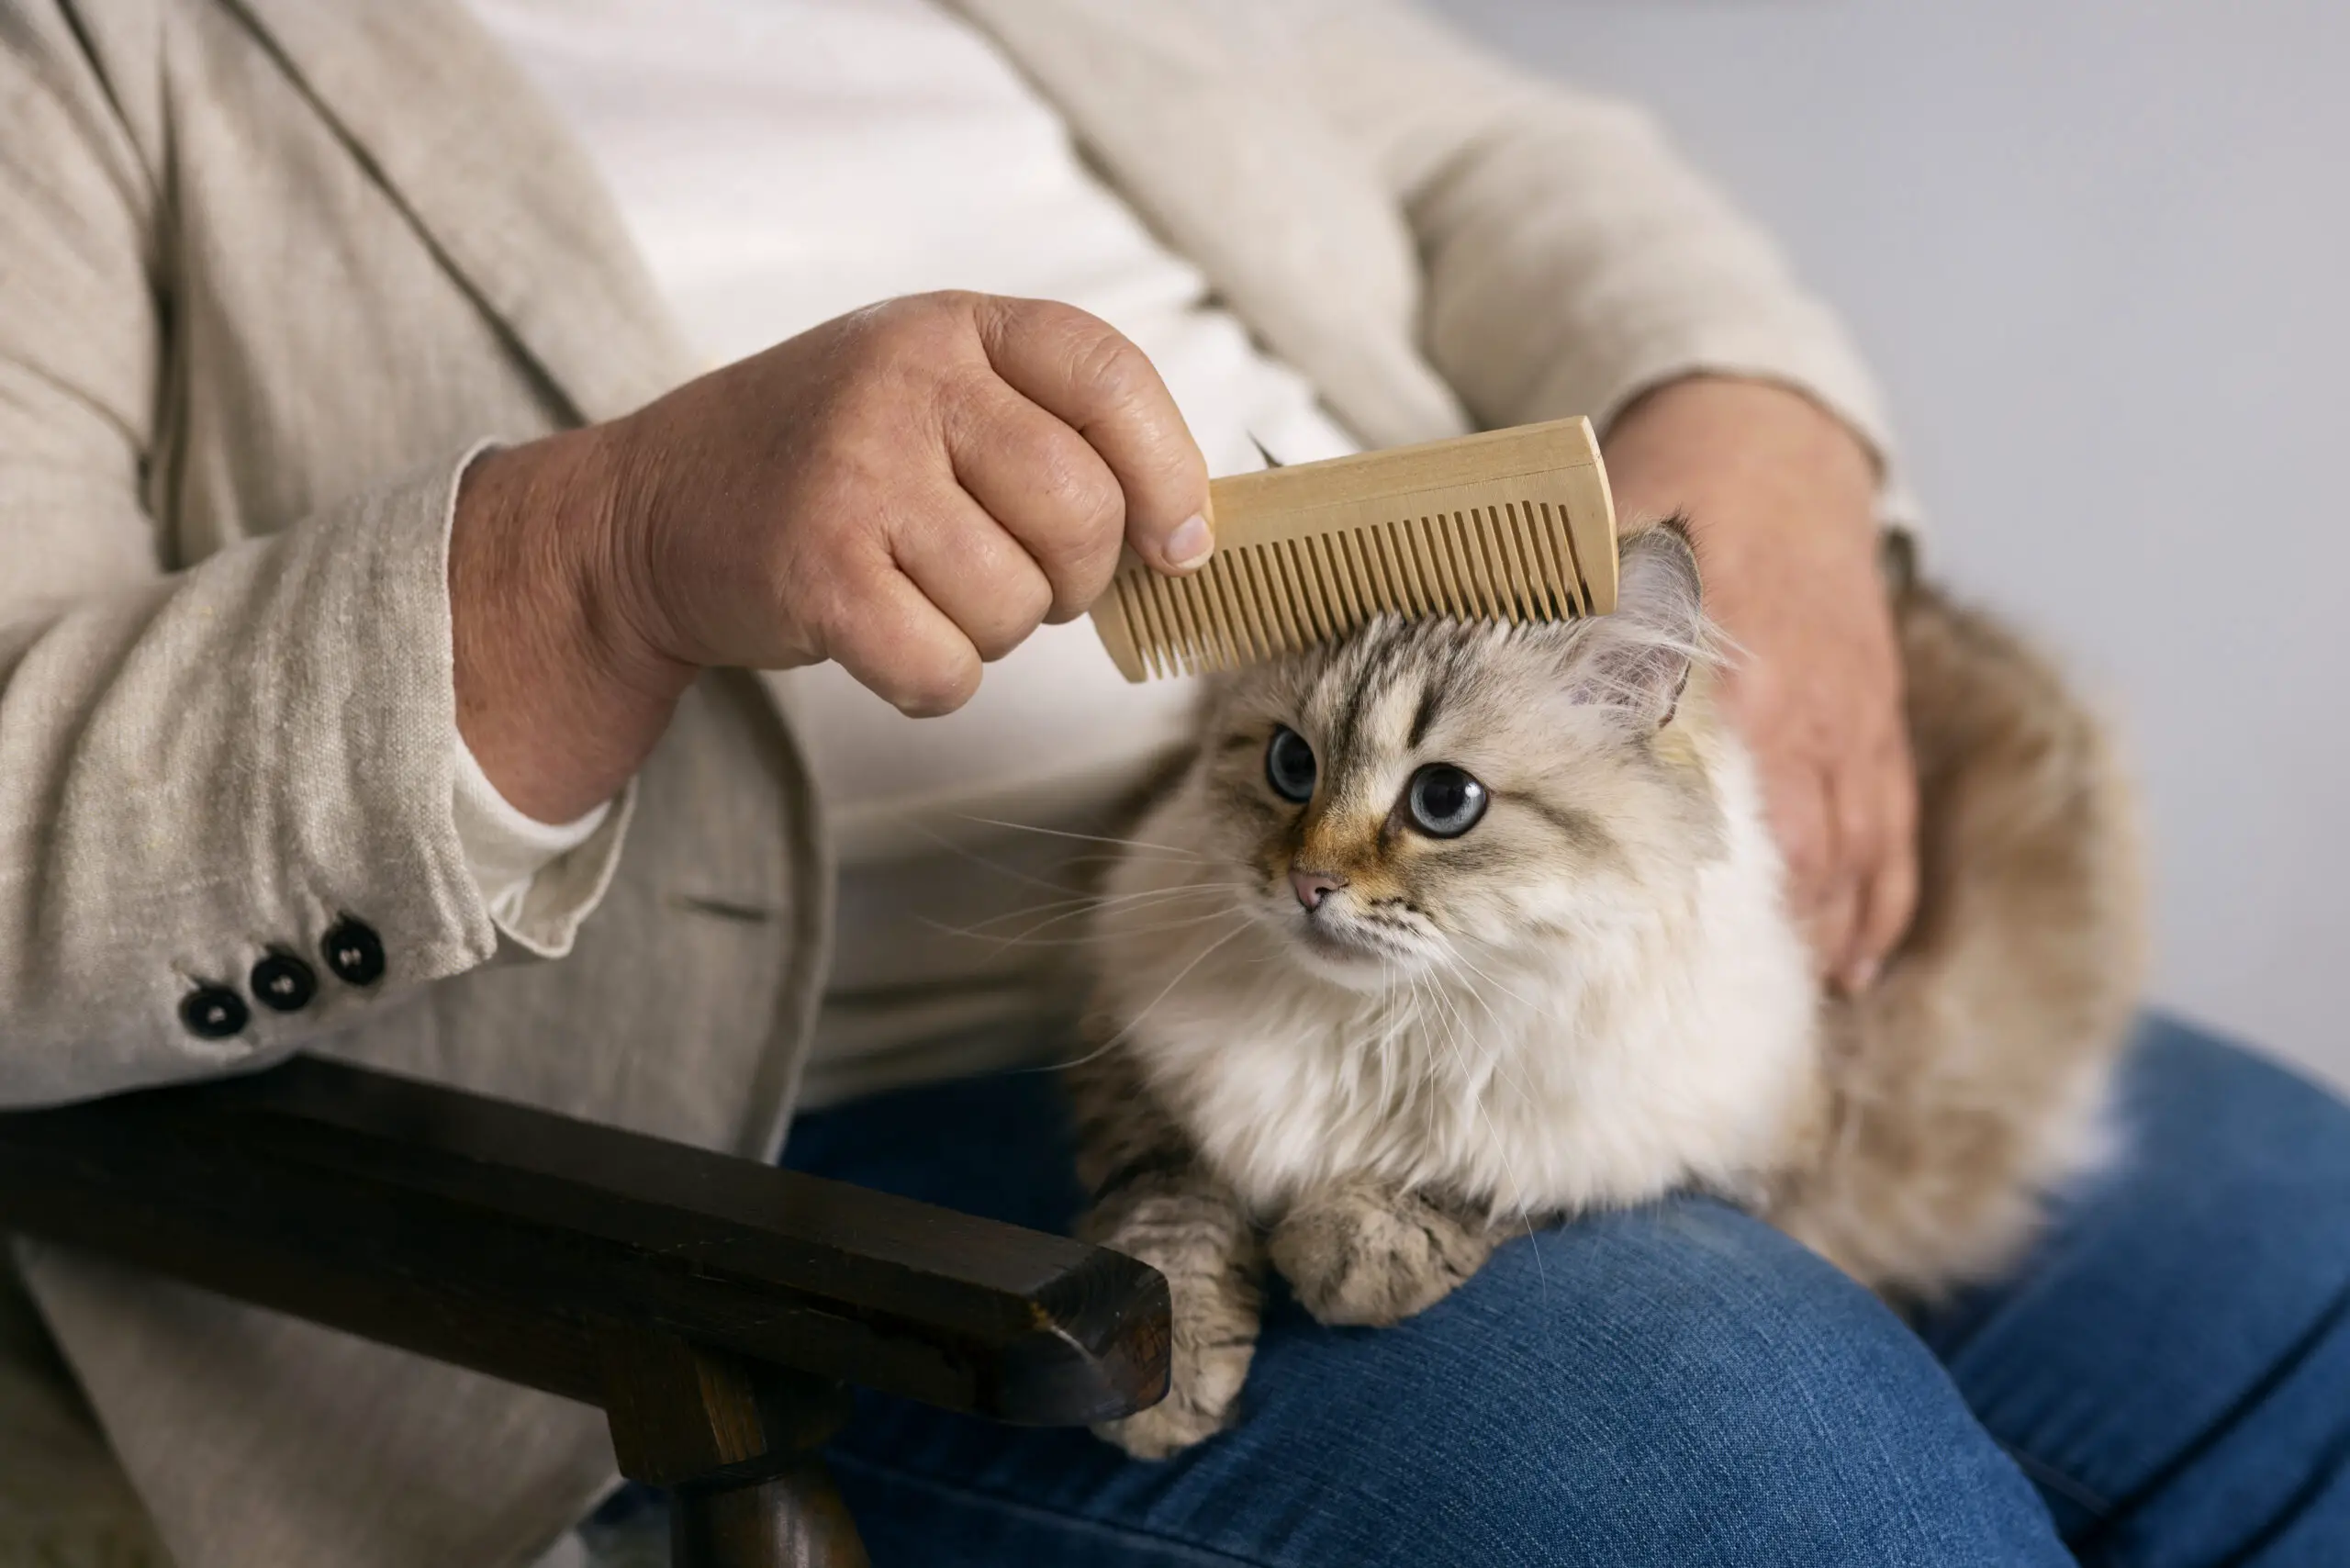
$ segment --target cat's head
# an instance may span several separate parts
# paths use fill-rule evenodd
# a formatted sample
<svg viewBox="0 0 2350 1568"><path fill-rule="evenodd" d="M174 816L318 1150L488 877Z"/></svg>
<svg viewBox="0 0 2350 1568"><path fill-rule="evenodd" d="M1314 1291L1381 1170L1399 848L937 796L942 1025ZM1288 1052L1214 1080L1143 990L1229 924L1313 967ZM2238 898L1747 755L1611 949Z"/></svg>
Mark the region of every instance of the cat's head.
<svg viewBox="0 0 2350 1568"><path fill-rule="evenodd" d="M1241 906L1302 967L1348 988L1374 991L1407 975L1540 952L1652 918L1660 899L1675 897L1720 849L1723 819L1713 772L1722 752L1704 694L1711 664L1696 561L1683 526L1672 521L1625 539L1617 612L1595 620L1539 627L1382 619L1332 645L1225 677L1212 692L1191 795L1192 847L1237 870Z"/></svg>

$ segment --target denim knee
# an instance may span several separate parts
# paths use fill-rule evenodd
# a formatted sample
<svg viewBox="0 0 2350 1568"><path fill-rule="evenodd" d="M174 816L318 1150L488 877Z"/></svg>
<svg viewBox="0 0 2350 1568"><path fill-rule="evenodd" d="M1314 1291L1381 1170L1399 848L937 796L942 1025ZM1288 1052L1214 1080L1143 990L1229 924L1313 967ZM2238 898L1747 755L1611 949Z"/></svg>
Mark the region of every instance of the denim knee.
<svg viewBox="0 0 2350 1568"><path fill-rule="evenodd" d="M1080 1432L1021 1432L872 1399L834 1450L837 1473L866 1526L876 1565L1173 1568L1227 1562L1259 1568L1416 1568L1459 1562L1716 1568L1781 1562L1811 1565L2068 1564L2040 1497L1973 1417L1926 1347L1874 1299L1795 1243L1730 1208L1691 1200L1586 1220L1508 1245L1451 1298L1390 1329L1326 1329L1275 1298L1235 1428L1164 1464L1133 1462Z"/></svg>
<svg viewBox="0 0 2350 1568"><path fill-rule="evenodd" d="M1312 1518L1292 1519L1279 1562L1379 1563L1539 1561L1620 1564L2065 1562L2042 1503L1975 1421L1929 1350L1886 1308L1824 1262L1761 1224L1713 1203L1679 1202L1589 1220L1505 1247L1477 1279L1423 1316L1384 1331L1326 1331L1283 1311L1268 1326L1248 1418L1225 1462L1268 1466L1324 1498Z"/></svg>

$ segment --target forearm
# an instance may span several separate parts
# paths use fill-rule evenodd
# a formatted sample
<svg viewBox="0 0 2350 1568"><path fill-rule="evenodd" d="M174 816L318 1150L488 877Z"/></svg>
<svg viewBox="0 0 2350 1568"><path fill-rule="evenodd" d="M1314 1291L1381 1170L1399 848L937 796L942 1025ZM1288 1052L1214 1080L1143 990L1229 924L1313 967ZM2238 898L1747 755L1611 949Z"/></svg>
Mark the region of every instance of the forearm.
<svg viewBox="0 0 2350 1568"><path fill-rule="evenodd" d="M1708 595L1718 613L1740 614L1739 593L1762 555L1792 546L1778 525L1790 521L1833 540L1836 548L1872 561L1876 551L1874 504L1879 474L1874 454L1841 419L1803 392L1774 383L1699 374L1673 381L1641 394L1612 423L1603 443L1617 511L1628 522L1685 512L1692 518L1709 572ZM1711 579L1714 563L1721 563L1719 585Z"/></svg>

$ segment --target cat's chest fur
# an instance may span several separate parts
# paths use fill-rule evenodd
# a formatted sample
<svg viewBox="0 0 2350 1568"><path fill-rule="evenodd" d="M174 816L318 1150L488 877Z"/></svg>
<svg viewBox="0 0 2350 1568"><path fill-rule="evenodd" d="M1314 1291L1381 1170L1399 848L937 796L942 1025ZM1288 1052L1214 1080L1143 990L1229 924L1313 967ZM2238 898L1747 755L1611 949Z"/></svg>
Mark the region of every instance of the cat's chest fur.
<svg viewBox="0 0 2350 1568"><path fill-rule="evenodd" d="M1805 951L1779 902L1779 867L1748 777L1730 788L1725 853L1635 926L1521 958L1510 968L1460 965L1373 996L1346 990L1284 962L1272 933L1201 921L1180 941L1104 931L1114 957L1106 998L1129 1025L1123 1045L1207 1159L1260 1216L1274 1216L1315 1187L1358 1178L1445 1192L1507 1215L1549 1215L1638 1203L1678 1188L1742 1193L1785 1159L1817 1077L1817 994ZM1175 862L1136 861L1119 878L1126 892L1183 879ZM1173 822L1143 830L1163 839Z"/></svg>

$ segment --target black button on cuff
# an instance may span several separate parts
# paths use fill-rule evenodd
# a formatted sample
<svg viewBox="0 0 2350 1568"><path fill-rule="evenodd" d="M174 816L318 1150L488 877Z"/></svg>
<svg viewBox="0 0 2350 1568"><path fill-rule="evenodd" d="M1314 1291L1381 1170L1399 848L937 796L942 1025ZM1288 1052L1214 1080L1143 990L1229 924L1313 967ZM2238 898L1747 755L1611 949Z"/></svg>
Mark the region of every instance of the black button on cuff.
<svg viewBox="0 0 2350 1568"><path fill-rule="evenodd" d="M226 1039L242 1031L251 1018L247 1005L237 993L224 987L206 986L185 996L179 1007L179 1018L191 1034L207 1040Z"/></svg>
<svg viewBox="0 0 2350 1568"><path fill-rule="evenodd" d="M317 994L318 981L315 970L306 962L291 954L274 951L258 962L251 972L250 990L256 1002L279 1013L295 1013L307 1005Z"/></svg>
<svg viewBox="0 0 2350 1568"><path fill-rule="evenodd" d="M353 917L343 917L325 934L320 948L328 969L341 980L354 986L370 986L381 979L386 971L386 957L381 938L372 927Z"/></svg>

